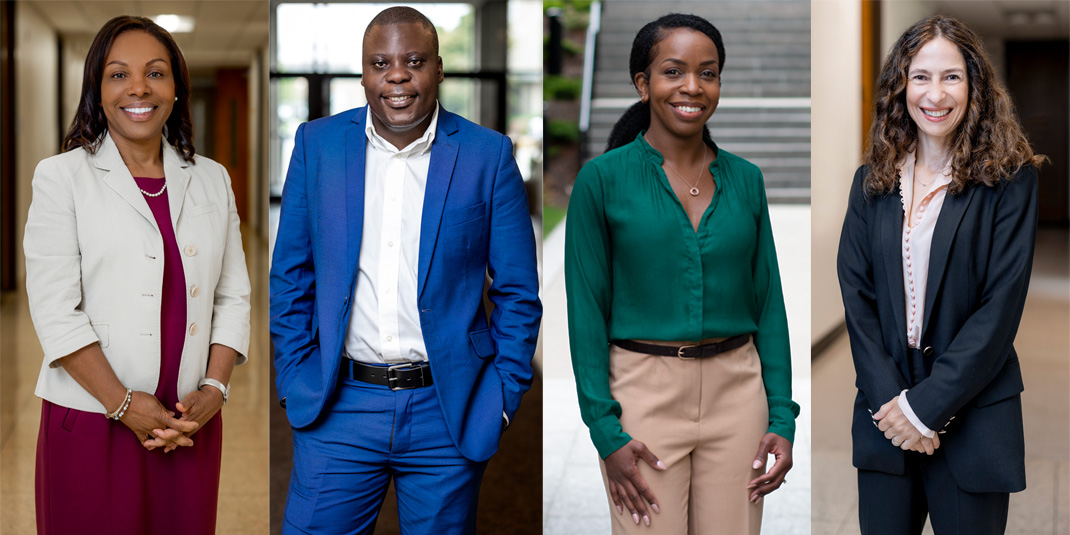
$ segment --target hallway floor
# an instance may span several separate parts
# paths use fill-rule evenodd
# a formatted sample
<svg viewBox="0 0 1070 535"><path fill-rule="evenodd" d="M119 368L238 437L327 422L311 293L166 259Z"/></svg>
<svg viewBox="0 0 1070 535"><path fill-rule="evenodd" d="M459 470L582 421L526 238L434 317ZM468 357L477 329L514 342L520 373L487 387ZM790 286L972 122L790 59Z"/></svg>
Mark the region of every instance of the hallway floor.
<svg viewBox="0 0 1070 535"><path fill-rule="evenodd" d="M243 228L245 252L252 283L252 335L247 364L235 369L231 384L231 397L224 411L224 432L217 532L237 535L266 533L268 529L268 435L267 416L270 360L267 351L267 278L266 245ZM0 340L0 468L0 515L4 520L1 532L15 534L35 533L34 466L41 402L33 393L40 367L42 352L28 312L25 289L2 295L2 310Z"/></svg>

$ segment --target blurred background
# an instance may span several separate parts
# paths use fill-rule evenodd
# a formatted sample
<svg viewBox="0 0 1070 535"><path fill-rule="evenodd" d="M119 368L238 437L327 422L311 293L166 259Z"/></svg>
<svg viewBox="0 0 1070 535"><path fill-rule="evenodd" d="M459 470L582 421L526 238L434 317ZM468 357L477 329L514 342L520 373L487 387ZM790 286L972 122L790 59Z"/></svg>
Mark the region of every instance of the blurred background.
<svg viewBox="0 0 1070 535"><path fill-rule="evenodd" d="M268 3L262 0L110 1L72 0L0 1L0 260L0 528L5 533L35 533L34 461L41 402L33 393L43 354L27 310L22 235L30 200L33 171L39 161L60 152L60 143L72 120L80 95L85 56L94 37L106 21L117 15L149 16L172 33L187 61L192 83L191 108L197 153L221 162L231 175L252 288L252 337L247 364L234 370L231 397L226 407L217 529L224 533L264 533L267 529L268 436L267 417L270 356L267 350L267 144L266 113L267 87Z"/></svg>
<svg viewBox="0 0 1070 535"><path fill-rule="evenodd" d="M514 144L514 154L527 187L533 228L540 243L542 235L542 45L540 27L534 23L540 16L543 2L535 0L477 0L455 3L420 2L405 4L287 1L271 0L270 109L269 218L273 244L283 187L297 127L302 123L367 104L360 82L362 37L369 21L380 11L393 5L408 5L423 12L437 27L445 75L438 98L445 109L509 136ZM480 495L478 525L479 533L541 534L538 500L542 463L542 398L541 359L537 350L535 381L486 470ZM283 409L271 402L271 533L279 533L292 464L291 431ZM398 533L395 494L389 489L374 533Z"/></svg>
<svg viewBox="0 0 1070 535"><path fill-rule="evenodd" d="M1020 357L1025 386L1022 398L1025 421L1027 489L1011 496L1007 534L1070 534L1070 329L1070 245L1067 153L1070 146L1070 72L1070 4L1064 1L1032 0L1009 2L990 0L953 1L913 0L863 2L856 0L820 0L813 2L813 138L821 141L813 146L812 313L814 436L813 534L859 534L856 473L851 464L850 413L855 393L854 373L836 273L835 260L851 179L861 160L864 138L869 128L875 81L884 58L899 35L915 22L937 13L960 19L981 36L998 75L1011 94L1020 119L1035 150L1052 160L1040 168L1040 223L1029 293L1015 345Z"/></svg>
<svg viewBox="0 0 1070 535"><path fill-rule="evenodd" d="M787 477L790 483L764 499L763 534L810 534L810 290L810 89L810 3L805 0L661 0L609 0L601 1L544 1L546 141L543 286L545 311L543 320L546 397L544 426L543 517L545 534L610 533L610 510L599 469L598 456L580 418L568 342L564 276L564 230L569 196L578 170L588 160L603 153L610 129L627 107L639 100L627 71L632 40L643 25L669 12L697 14L709 20L721 33L726 48L720 102L708 125L717 145L758 165L764 175L787 310L792 352L793 398L802 408L793 449L794 467Z"/></svg>

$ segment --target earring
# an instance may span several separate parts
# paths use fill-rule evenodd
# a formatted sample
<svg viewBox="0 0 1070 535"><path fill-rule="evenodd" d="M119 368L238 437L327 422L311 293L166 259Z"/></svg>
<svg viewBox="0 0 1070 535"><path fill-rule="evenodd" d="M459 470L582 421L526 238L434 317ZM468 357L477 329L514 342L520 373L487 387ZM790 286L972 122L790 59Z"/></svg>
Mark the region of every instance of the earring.
<svg viewBox="0 0 1070 535"><path fill-rule="evenodd" d="M178 101L178 97L176 95L174 98L174 101L178 102L176 101Z"/></svg>

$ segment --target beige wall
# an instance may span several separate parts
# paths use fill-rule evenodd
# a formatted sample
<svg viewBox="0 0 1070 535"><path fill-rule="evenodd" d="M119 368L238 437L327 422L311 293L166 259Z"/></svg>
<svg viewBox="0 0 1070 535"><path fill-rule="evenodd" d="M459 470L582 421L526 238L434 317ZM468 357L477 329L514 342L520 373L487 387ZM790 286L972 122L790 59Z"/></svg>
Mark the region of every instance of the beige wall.
<svg viewBox="0 0 1070 535"><path fill-rule="evenodd" d="M811 342L816 341L843 322L844 318L835 265L836 253L851 179L860 161L861 86L858 81L861 77L861 8L858 0L817 0L812 5L811 17L812 61L812 145L811 286L812 305Z"/></svg>
<svg viewBox="0 0 1070 535"><path fill-rule="evenodd" d="M17 140L16 187L16 275L19 282L25 279L25 262L22 249L22 236L32 192L31 185L33 173L39 161L57 153L59 148L56 105L57 97L57 37L53 30L30 3L22 2L16 6L16 60L15 84L17 107L15 121L15 135Z"/></svg>

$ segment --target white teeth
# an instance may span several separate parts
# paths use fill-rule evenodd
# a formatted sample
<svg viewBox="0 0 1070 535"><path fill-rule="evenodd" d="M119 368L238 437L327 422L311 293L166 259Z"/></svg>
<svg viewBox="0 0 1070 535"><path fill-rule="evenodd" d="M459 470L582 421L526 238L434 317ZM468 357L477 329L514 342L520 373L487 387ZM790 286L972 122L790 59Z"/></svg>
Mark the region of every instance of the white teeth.
<svg viewBox="0 0 1070 535"><path fill-rule="evenodd" d="M932 117L942 117L946 115L952 110L946 109L942 111L933 111L922 109L922 112L926 115Z"/></svg>
<svg viewBox="0 0 1070 535"><path fill-rule="evenodd" d="M411 97L405 96L403 97L389 97L389 100L396 103L400 103L405 101L409 99Z"/></svg>
<svg viewBox="0 0 1070 535"><path fill-rule="evenodd" d="M686 113L696 113L702 110L698 107L682 106L676 106L677 108L678 109Z"/></svg>
<svg viewBox="0 0 1070 535"><path fill-rule="evenodd" d="M143 114L148 113L154 109L151 107L146 107L142 108L124 108L127 112L135 114Z"/></svg>

